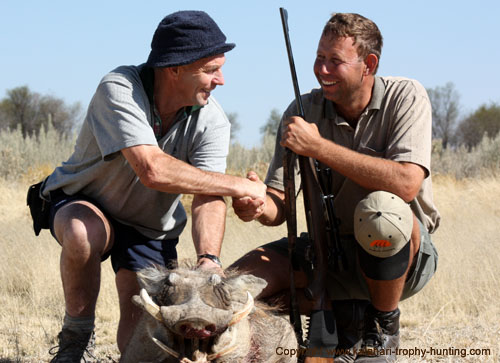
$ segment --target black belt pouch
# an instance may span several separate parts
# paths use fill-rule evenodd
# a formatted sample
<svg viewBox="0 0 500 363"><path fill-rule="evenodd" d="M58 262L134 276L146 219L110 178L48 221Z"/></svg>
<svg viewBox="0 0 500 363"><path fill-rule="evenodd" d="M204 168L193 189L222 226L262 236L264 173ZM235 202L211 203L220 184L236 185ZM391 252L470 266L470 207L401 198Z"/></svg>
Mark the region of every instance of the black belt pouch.
<svg viewBox="0 0 500 363"><path fill-rule="evenodd" d="M38 183L30 186L28 190L27 197L27 205L29 206L31 215L33 220L33 224L34 232L37 237L42 229L49 229L50 204L51 203L41 197L41 189L45 180Z"/></svg>

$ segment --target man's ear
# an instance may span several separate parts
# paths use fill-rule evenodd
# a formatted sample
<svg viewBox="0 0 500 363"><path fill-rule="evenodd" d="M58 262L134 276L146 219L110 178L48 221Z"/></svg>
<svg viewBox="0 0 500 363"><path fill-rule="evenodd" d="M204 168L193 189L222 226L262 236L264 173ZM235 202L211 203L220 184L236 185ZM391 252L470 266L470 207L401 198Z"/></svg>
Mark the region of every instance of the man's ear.
<svg viewBox="0 0 500 363"><path fill-rule="evenodd" d="M170 74L172 77L177 78L181 72L181 70L179 66L175 66L173 67L168 67L167 70Z"/></svg>
<svg viewBox="0 0 500 363"><path fill-rule="evenodd" d="M366 56L366 57L364 61L365 65L365 74L366 76L375 74L378 64L378 58L375 54L371 53Z"/></svg>
<svg viewBox="0 0 500 363"><path fill-rule="evenodd" d="M177 79L179 75L180 71L180 67L176 66L174 67L170 67L154 68L155 72L155 79Z"/></svg>

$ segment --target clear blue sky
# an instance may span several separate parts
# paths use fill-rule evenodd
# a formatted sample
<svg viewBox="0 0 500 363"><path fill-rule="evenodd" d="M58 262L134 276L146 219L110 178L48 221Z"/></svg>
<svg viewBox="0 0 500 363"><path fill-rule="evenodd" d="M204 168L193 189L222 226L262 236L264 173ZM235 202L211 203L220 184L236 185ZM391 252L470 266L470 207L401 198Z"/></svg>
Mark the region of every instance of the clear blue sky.
<svg viewBox="0 0 500 363"><path fill-rule="evenodd" d="M246 146L258 145L260 140L259 128L264 124L273 108L283 111L293 98L293 92L279 14L280 5L288 10L290 33L301 91L305 92L317 86L312 70L317 45L322 28L332 12L357 12L375 21L381 30L385 41L378 74L410 77L419 80L427 89L453 82L461 96L462 114L473 111L481 104L500 101L500 0L465 2L447 0L395 1L283 1L265 0L243 1L146 1L93 1L13 1L5 0L0 3L0 98L4 98L6 89L27 85L33 91L62 98L68 103L79 102L86 108L101 77L118 65L143 63L148 56L152 34L164 16L178 10L194 9L207 11L218 23L230 42L237 43L236 49L228 53L224 71L226 84L212 93L228 112L236 112L242 127L237 139Z"/></svg>

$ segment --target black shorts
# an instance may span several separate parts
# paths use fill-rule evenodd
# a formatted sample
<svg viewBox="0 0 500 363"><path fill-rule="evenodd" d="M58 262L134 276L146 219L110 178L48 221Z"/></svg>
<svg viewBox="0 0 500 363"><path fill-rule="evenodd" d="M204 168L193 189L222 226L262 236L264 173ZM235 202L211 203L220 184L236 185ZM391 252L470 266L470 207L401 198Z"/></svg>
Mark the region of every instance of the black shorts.
<svg viewBox="0 0 500 363"><path fill-rule="evenodd" d="M51 205L50 214L50 230L53 237L57 239L53 228L53 224L55 215L59 209L70 202L78 200L82 200L90 202L102 211L112 226L114 231L114 240L113 247L102 256L102 262L111 256L111 261L113 269L116 273L121 267L133 271L137 271L149 266L158 265L165 266L171 268L177 263L177 255L176 246L178 242L178 238L163 240L154 240L141 234L134 228L119 222L113 218L97 203L90 198L82 194L67 195L60 189L50 192Z"/></svg>

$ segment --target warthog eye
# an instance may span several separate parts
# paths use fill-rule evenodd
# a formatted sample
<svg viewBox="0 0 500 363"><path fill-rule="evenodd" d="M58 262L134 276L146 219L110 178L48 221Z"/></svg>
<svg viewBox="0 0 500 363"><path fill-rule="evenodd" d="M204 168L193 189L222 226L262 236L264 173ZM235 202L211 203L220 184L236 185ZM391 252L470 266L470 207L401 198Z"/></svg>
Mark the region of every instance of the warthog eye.
<svg viewBox="0 0 500 363"><path fill-rule="evenodd" d="M180 276L176 273L170 273L165 279L163 285L154 297L154 299L159 305L163 306L167 306L179 303L184 300L183 294L178 291L179 287L178 285L180 280Z"/></svg>
<svg viewBox="0 0 500 363"><path fill-rule="evenodd" d="M171 300L171 296L175 296L175 287L165 284L165 286L160 290L158 292L154 299L157 304L161 306L167 306L172 304L173 303Z"/></svg>

